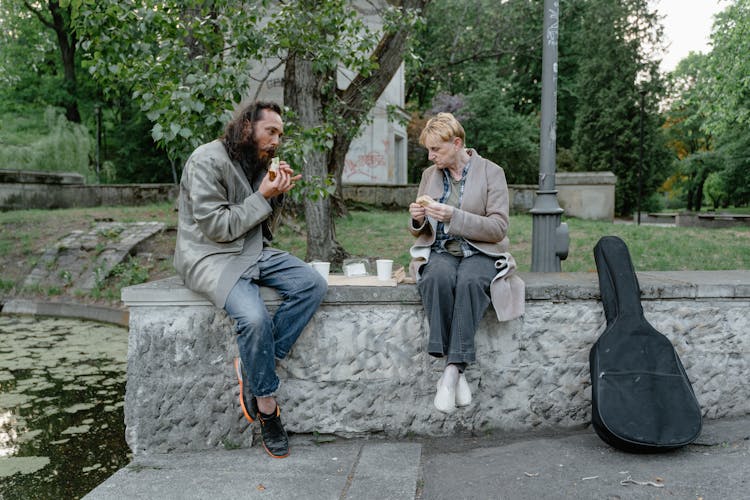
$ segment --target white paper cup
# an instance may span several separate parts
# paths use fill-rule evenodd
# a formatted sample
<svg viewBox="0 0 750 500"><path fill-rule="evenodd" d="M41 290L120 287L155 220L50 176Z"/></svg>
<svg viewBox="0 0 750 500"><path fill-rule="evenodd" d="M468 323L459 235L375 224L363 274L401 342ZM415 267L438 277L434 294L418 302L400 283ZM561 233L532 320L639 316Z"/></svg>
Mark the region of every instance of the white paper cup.
<svg viewBox="0 0 750 500"><path fill-rule="evenodd" d="M387 259L376 259L377 274L378 280L386 281L391 279L392 275L393 260Z"/></svg>
<svg viewBox="0 0 750 500"><path fill-rule="evenodd" d="M328 277L330 269L330 262L313 261L309 265L328 281Z"/></svg>

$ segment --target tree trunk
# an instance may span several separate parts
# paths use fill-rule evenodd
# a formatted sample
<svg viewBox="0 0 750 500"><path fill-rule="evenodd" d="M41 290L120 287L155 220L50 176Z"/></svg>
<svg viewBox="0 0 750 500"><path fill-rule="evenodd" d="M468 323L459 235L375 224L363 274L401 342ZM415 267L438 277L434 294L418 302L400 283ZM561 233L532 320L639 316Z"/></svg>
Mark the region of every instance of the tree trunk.
<svg viewBox="0 0 750 500"><path fill-rule="evenodd" d="M694 188L692 187L688 187L687 192L686 209L690 212L694 211L693 207L694 201Z"/></svg>
<svg viewBox="0 0 750 500"><path fill-rule="evenodd" d="M336 184L336 190L333 196L332 205L334 211L334 215L344 215L348 214L343 193L343 181L342 177L345 158L351 143L351 139L347 140L341 134L337 134L334 138L333 146L329 157L328 172L334 177Z"/></svg>
<svg viewBox="0 0 750 500"><path fill-rule="evenodd" d="M357 75L346 88L337 92L339 101L346 104L341 121L343 123L361 125L378 98L384 91L403 62L403 56L409 36L409 28L405 26L398 30L384 33L371 57L378 64L378 69L367 76ZM335 135L329 170L336 180L336 192L335 199L342 211L345 211L342 184L342 175L346 154L354 137L341 130ZM404 0L400 9L422 11L431 0Z"/></svg>
<svg viewBox="0 0 750 500"><path fill-rule="evenodd" d="M307 238L307 258L327 260L339 265L347 255L342 246L335 240L335 214L345 212L342 184L342 178L345 156L352 142L351 128L361 126L377 99L383 92L402 63L409 32L407 25L400 29L384 33L371 57L379 68L366 76L356 75L346 89L338 90L336 99L345 105L338 121L345 126L334 133L333 147L329 153L316 152L306 159L303 175L303 179L323 178L330 173L336 181L336 195L317 201L305 199L305 215L308 229ZM325 98L319 83L335 80L336 74L323 78L313 72L312 62L304 60L294 54L289 54L285 68L284 103L298 113L301 128L315 127L324 124ZM422 10L431 0L404 0L400 8Z"/></svg>
<svg viewBox="0 0 750 500"><path fill-rule="evenodd" d="M66 117L70 122L81 123L81 118L77 101L77 83L75 69L76 37L74 32L70 24L70 12L62 9L58 1L48 1L48 7L52 17L52 27L56 34L61 54L62 63L64 72L64 87L69 95L63 104L66 111Z"/></svg>
<svg viewBox="0 0 750 500"><path fill-rule="evenodd" d="M696 188L694 201L695 205L695 211L700 212L703 202L703 189L705 182L705 176L702 176L697 185Z"/></svg>
<svg viewBox="0 0 750 500"><path fill-rule="evenodd" d="M312 61L303 59L294 53L287 58L285 69L284 103L297 113L300 128L307 129L319 127L324 123L322 90L319 84L325 80L314 73ZM305 198L304 203L305 218L307 226L307 260L322 260L327 261L339 266L346 256L344 249L335 239L331 197L324 197L316 200ZM308 182L327 178L329 154L323 151L312 150L304 160L303 179Z"/></svg>

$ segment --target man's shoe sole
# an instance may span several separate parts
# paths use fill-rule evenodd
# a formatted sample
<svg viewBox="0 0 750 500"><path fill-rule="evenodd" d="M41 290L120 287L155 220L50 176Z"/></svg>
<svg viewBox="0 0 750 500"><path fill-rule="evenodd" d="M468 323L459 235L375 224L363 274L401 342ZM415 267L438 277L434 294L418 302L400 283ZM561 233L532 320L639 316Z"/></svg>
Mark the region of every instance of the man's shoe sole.
<svg viewBox="0 0 750 500"><path fill-rule="evenodd" d="M246 407L244 402L243 391L243 383L244 383L241 371L239 358L235 358L234 365L239 384L240 390L239 395L240 405L245 418L252 424L255 420Z"/></svg>
<svg viewBox="0 0 750 500"><path fill-rule="evenodd" d="M291 454L288 452L283 455L276 455L271 452L266 446L264 442L263 446L265 450L269 456L276 459L281 459L286 458Z"/></svg>

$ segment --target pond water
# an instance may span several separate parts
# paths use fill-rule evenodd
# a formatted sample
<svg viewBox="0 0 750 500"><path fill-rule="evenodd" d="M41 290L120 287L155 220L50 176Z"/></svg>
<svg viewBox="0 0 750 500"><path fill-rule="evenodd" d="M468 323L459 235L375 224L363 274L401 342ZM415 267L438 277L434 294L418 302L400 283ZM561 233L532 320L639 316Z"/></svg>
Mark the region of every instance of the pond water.
<svg viewBox="0 0 750 500"><path fill-rule="evenodd" d="M102 323L69 319L0 315L0 499L69 499L82 497L131 460L130 453L124 438L124 418L123 414L127 353L127 329Z"/></svg>

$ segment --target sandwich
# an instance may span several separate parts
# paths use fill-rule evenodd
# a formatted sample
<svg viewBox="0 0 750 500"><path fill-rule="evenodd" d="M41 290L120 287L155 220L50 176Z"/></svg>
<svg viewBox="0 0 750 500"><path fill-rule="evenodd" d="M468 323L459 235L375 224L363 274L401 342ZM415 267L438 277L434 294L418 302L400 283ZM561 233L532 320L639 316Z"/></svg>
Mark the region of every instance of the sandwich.
<svg viewBox="0 0 750 500"><path fill-rule="evenodd" d="M416 199L416 203L424 207L425 207L433 203L435 203L435 200L430 197L431 196L425 194L420 196Z"/></svg>
<svg viewBox="0 0 750 500"><path fill-rule="evenodd" d="M271 181L275 181L274 180L279 170L279 163L280 161L278 157L273 157L269 168L268 174Z"/></svg>

